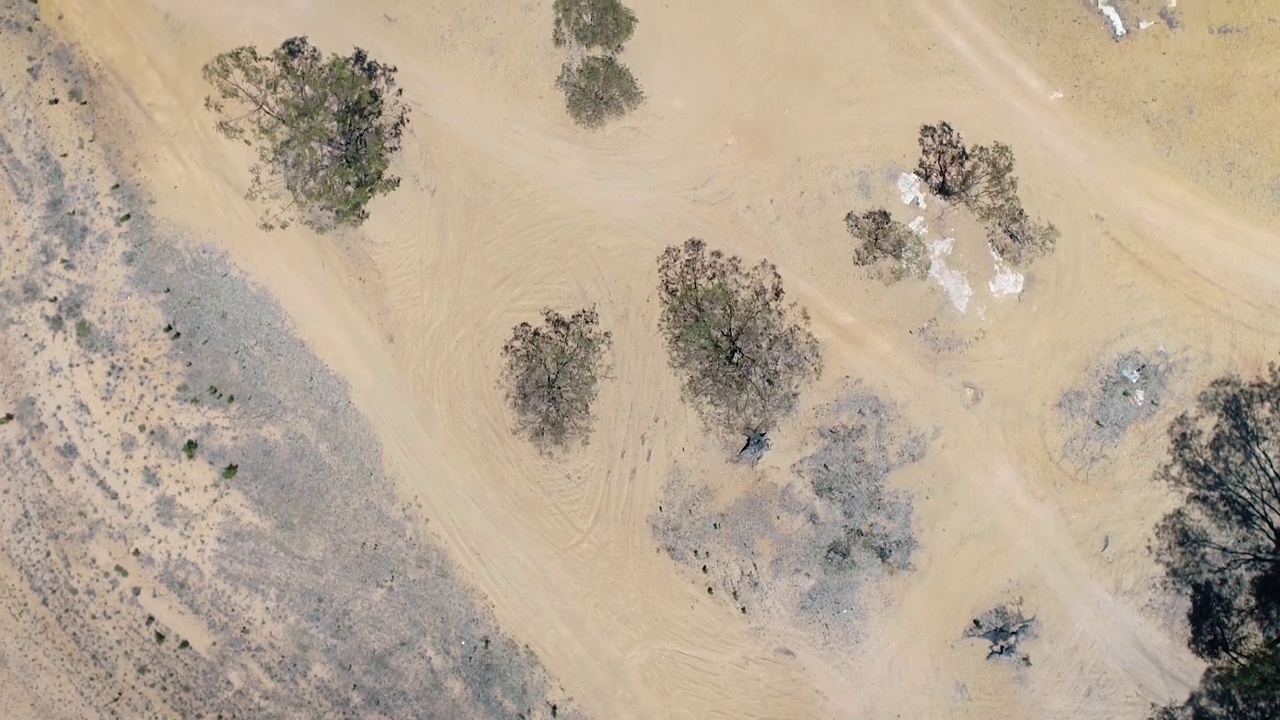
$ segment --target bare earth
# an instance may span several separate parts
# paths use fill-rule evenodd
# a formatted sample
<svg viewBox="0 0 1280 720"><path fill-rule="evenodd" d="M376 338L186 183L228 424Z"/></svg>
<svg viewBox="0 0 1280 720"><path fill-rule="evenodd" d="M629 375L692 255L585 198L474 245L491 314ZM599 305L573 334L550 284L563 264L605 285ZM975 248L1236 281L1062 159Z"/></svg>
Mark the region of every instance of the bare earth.
<svg viewBox="0 0 1280 720"><path fill-rule="evenodd" d="M0 412L16 416L0 430L0 715L24 718L158 717L1143 718L1151 704L1182 698L1202 669L1185 647L1179 603L1164 594L1146 542L1174 499L1150 477L1164 455L1164 427L1203 382L1223 371L1254 372L1272 358L1280 281L1280 145L1271 125L1278 109L1280 11L1254 1L1179 6L1177 30L1158 20L1159 2L1114 2L1133 18L1131 35L1117 43L1089 1L905 0L668 3L632 0L640 25L624 56L649 96L639 111L595 134L571 126L553 83L562 58L551 42L551 4L389 0L0 0ZM301 229L265 234L254 227L260 209L243 199L251 153L215 135L199 68L217 52L246 42L270 47L297 33L334 52L358 45L397 67L414 115L396 170L405 180L359 231L320 239ZM688 236L780 267L789 295L809 308L826 356L826 372L756 469L728 463L740 440L708 435L682 401L656 331L656 255ZM704 571L661 532L701 538L700 520L761 514L779 539L808 512L794 467L850 403L874 410L896 442L887 484L914 504L912 569L864 579L845 611L796 610L793 574L740 602L723 564ZM589 446L549 459L513 437L498 388L498 350L514 323L593 301L614 337L613 379L604 385ZM923 212L903 205L895 183L914 164L916 128L947 118L976 143L999 139L1015 148L1026 204L1063 231L1056 254L1031 266L1021 293L997 297L980 228L928 197ZM963 311L936 281L882 285L854 267L842 216L877 203L956 242L945 262L972 288ZM974 618L1007 602L1036 618L1025 665L987 661L985 643L964 637ZM1104 403L1136 352L1162 376L1142 388L1158 401L1121 415ZM691 509L687 528L656 519L675 497Z"/></svg>

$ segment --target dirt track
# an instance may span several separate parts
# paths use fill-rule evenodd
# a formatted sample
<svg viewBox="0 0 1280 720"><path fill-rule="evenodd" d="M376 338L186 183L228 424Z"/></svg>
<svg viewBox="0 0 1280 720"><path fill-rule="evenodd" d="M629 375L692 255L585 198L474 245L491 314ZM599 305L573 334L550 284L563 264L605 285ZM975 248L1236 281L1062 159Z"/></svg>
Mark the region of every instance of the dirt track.
<svg viewBox="0 0 1280 720"><path fill-rule="evenodd" d="M1181 644L1175 608L1158 594L1145 541L1170 499L1148 479L1162 453L1163 425L1202 380L1224 370L1250 370L1271 359L1280 241L1266 226L1280 206L1234 201L1220 174L1203 174L1192 187L1181 168L1220 150L1206 139L1213 126L1185 125L1178 155L1168 165L1140 131L1111 129L1132 110L1101 80L1055 85L1090 70L1066 60L1117 53L1138 67L1165 49L1222 71L1233 56L1151 33L1116 45L1079 2L1031 3L1010 22L1009 2L853 2L632 4L642 23L625 56L650 97L637 113L596 135L569 126L551 82L558 68L546 2L513 7L457 2L193 2L189 0L42 0L41 17L91 71L104 158L126 161L157 222L214 244L238 270L278 301L300 337L350 390L353 417L364 416L398 490L407 534L431 536L492 605L498 628L537 655L521 672L549 674L549 695L597 718L1142 717L1149 703L1175 698L1195 683L1200 667ZM891 576L871 598L859 643L833 656L805 646L790 629L747 622L659 552L648 521L676 465L712 482L784 481L847 376L861 379L933 438L927 457L893 475L895 486L914 495L920 548L912 572ZM217 51L246 42L267 45L301 32L326 49L359 45L396 66L414 110L399 192L378 203L362 232L324 240L293 231L265 236L253 227L258 210L242 199L248 155L213 133L198 68ZM747 257L776 261L792 296L811 310L828 372L755 471L724 464L732 439L708 438L680 401L655 331L654 259L664 246L695 235ZM887 289L857 274L840 220L848 210L882 202L905 214L892 183L912 162L917 125L946 117L978 142L998 138L1014 147L1028 204L1063 229L1058 253L1033 267L1021 298L990 298L976 275L975 309L961 318L933 285L906 283ZM547 460L511 437L495 381L499 346L511 326L543 307L595 302L615 337L614 381L605 386L591 446L562 461ZM1163 411L1139 426L1095 468L1074 468L1060 452L1068 428L1056 404L1099 361L1134 348L1166 348L1181 364ZM981 645L960 637L972 617L1015 596L1039 621L1025 672L984 661ZM71 663L38 689L94 701ZM981 238L956 222L961 268L982 268ZM928 323L965 347L941 353L910 333ZM1208 69L1183 88L1185 103L1214 103ZM1231 42L1266 44L1274 26L1249 15L1255 31ZM47 391L32 373L4 401ZM1274 94L1238 121L1249 129L1274 105ZM1056 39L1025 30L1072 17ZM99 386L88 371L66 370L89 395ZM289 624L259 607L264 634ZM9 658L14 677L46 672ZM970 403L962 383L982 389L981 403Z"/></svg>

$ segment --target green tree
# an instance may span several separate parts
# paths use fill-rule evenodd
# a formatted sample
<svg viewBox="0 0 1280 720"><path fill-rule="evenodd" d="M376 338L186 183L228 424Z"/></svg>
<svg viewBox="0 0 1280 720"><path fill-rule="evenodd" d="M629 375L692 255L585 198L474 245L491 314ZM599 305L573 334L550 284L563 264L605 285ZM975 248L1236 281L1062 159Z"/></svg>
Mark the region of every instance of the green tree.
<svg viewBox="0 0 1280 720"><path fill-rule="evenodd" d="M810 332L808 314L794 303L785 303L781 278L774 265L764 260L748 269L739 257L708 250L703 240L692 238L680 246L669 246L659 259L660 328L668 348L670 364L682 380L684 397L696 406L709 425L744 434L766 432L796 407L801 387L821 373L820 344Z"/></svg>
<svg viewBox="0 0 1280 720"><path fill-rule="evenodd" d="M248 199L265 201L274 206L265 212L260 223L267 230L296 220L322 233L340 226L358 226L368 218L367 204L375 197L393 191L401 180L388 172L392 157L400 148L401 137L409 115L395 82L396 67L373 61L364 50L356 48L350 56L325 56L304 37L293 37L265 56L249 45L220 54L203 67L203 75L216 92L205 101L208 108L220 116L216 129L227 138L242 140L257 149L258 161L252 168Z"/></svg>
<svg viewBox="0 0 1280 720"><path fill-rule="evenodd" d="M922 278L927 275L929 264L922 239L900 222L893 219L889 211L881 208L866 211L860 215L853 212L847 214L845 220L847 229L853 237L861 240L862 244L854 252L854 262L860 266L871 266L887 261L889 268L884 277L886 281L893 282L907 277Z"/></svg>
<svg viewBox="0 0 1280 720"><path fill-rule="evenodd" d="M1163 709L1157 717L1209 719L1280 718L1280 465L1280 367L1272 365L1265 376L1249 381L1236 377L1219 378L1202 393L1194 410L1179 417L1170 428L1170 460L1158 475L1183 495L1183 504L1164 518L1157 530L1155 549L1172 585L1189 596L1190 648L1211 665L1199 688L1183 706Z"/></svg>
<svg viewBox="0 0 1280 720"><path fill-rule="evenodd" d="M621 117L643 103L644 94L631 71L612 56L587 56L580 63L565 63L557 83L565 93L567 110L574 121L585 127L596 128L605 124L608 120Z"/></svg>
<svg viewBox="0 0 1280 720"><path fill-rule="evenodd" d="M620 52L624 43L630 39L638 21L634 13L618 0L555 0L553 7L555 18L553 40L557 46L563 46L572 42L583 48L601 48L612 53Z"/></svg>
<svg viewBox="0 0 1280 720"><path fill-rule="evenodd" d="M516 326L511 337L501 350L505 363L501 381L507 400L515 416L515 431L543 449L565 447L572 441L589 436L593 404L598 391L599 380L606 371L604 357L612 342L611 333L600 329L598 314L594 308L585 308L568 317L550 309L543 309L543 325L535 326L525 322Z"/></svg>

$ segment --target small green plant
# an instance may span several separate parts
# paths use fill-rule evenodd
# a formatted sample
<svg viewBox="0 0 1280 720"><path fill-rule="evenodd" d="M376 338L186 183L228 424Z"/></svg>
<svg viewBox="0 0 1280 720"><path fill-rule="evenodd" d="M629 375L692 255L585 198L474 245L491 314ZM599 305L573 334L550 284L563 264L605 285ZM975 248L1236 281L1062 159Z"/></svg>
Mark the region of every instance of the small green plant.
<svg viewBox="0 0 1280 720"><path fill-rule="evenodd" d="M122 224L129 221L132 217L131 213L126 213L122 215L117 219L117 224Z"/></svg>
<svg viewBox="0 0 1280 720"><path fill-rule="evenodd" d="M234 478L238 472L238 466L234 464L230 464L221 470L221 477L226 480L229 480Z"/></svg>
<svg viewBox="0 0 1280 720"><path fill-rule="evenodd" d="M567 110L574 121L583 127L598 128L611 119L620 118L641 105L644 99L644 94L631 71L611 56L588 56L577 64L565 63L556 84L565 92Z"/></svg>
<svg viewBox="0 0 1280 720"><path fill-rule="evenodd" d="M79 104L83 102L83 94L79 87L73 87L68 92L68 97L69 101Z"/></svg>
<svg viewBox="0 0 1280 720"><path fill-rule="evenodd" d="M6 413L0 417L0 425L4 425L7 424L15 419L15 415L12 413Z"/></svg>
<svg viewBox="0 0 1280 720"><path fill-rule="evenodd" d="M122 577L128 577L129 573L127 569L122 566L118 564L113 567L115 572Z"/></svg>
<svg viewBox="0 0 1280 720"><path fill-rule="evenodd" d="M154 638L157 645L162 645L166 639L166 635L157 630L154 633Z"/></svg>
<svg viewBox="0 0 1280 720"><path fill-rule="evenodd" d="M75 328L77 337L81 339L87 338L92 332L91 324L86 319L81 319L76 322Z"/></svg>
<svg viewBox="0 0 1280 720"><path fill-rule="evenodd" d="M188 439L182 448L182 451L188 460L193 459L198 448L198 443L192 439Z"/></svg>

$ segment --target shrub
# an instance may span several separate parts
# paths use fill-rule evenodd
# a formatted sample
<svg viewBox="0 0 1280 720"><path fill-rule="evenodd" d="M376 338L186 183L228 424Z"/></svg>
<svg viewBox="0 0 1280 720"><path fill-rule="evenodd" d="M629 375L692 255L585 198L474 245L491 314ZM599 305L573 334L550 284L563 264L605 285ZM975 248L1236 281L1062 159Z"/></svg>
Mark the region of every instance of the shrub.
<svg viewBox="0 0 1280 720"><path fill-rule="evenodd" d="M264 57L249 45L220 54L202 69L205 78L217 92L206 100L207 107L221 116L216 129L225 136L257 147L259 161L251 169L252 180L247 198L284 206L264 213L261 224L264 229L286 226L292 218L322 233L340 226L358 226L368 218L367 205L374 197L392 192L401 180L388 172L392 156L398 151L408 111L394 82L396 68L370 59L364 50L356 48L350 56L325 56L304 37L294 37Z"/></svg>
<svg viewBox="0 0 1280 720"><path fill-rule="evenodd" d="M620 52L624 43L630 39L638 21L633 12L618 0L555 0L553 7L555 18L553 40L557 46L563 46L572 42L584 48L600 48L613 53Z"/></svg>
<svg viewBox="0 0 1280 720"><path fill-rule="evenodd" d="M993 210L988 215L988 241L1001 258L1014 265L1024 265L1038 257L1050 254L1054 249L1061 234L1053 224L1032 219L1016 200Z"/></svg>
<svg viewBox="0 0 1280 720"><path fill-rule="evenodd" d="M610 56L588 56L577 64L565 63L556 84L565 92L567 110L575 122L585 127L592 128L600 127L610 119L619 118L638 107L643 102L644 94L630 70Z"/></svg>
<svg viewBox="0 0 1280 720"><path fill-rule="evenodd" d="M961 135L947 122L943 121L936 125L922 125L919 132L918 141L921 153L916 172L934 194L944 198L957 198L963 196L972 184L972 171L970 155Z"/></svg>
<svg viewBox="0 0 1280 720"><path fill-rule="evenodd" d="M906 277L924 278L928 271L928 261L922 239L900 222L893 219L887 210L879 208L867 211L860 216L853 212L847 214L845 220L848 231L855 238L862 240L862 244L854 252L854 262L860 266L871 266L887 260L890 264L890 268L885 277L890 283Z"/></svg>
<svg viewBox="0 0 1280 720"><path fill-rule="evenodd" d="M785 303L781 279L774 265L765 261L747 269L738 256L727 256L718 250L708 251L704 242L694 237L680 246L669 246L659 259L660 328L667 344L671 366L681 377L684 397L698 408L707 424L746 434L767 432L780 418L794 410L803 384L821 374L820 344L810 332L808 314L793 303Z"/></svg>
<svg viewBox="0 0 1280 720"><path fill-rule="evenodd" d="M587 438L600 377L605 373L604 356L612 341L611 333L600 329L598 314L594 308L586 308L566 317L550 309L543 309L544 325L518 324L502 350L505 366L502 377L507 400L515 415L515 431L544 449L566 446L571 440Z"/></svg>

